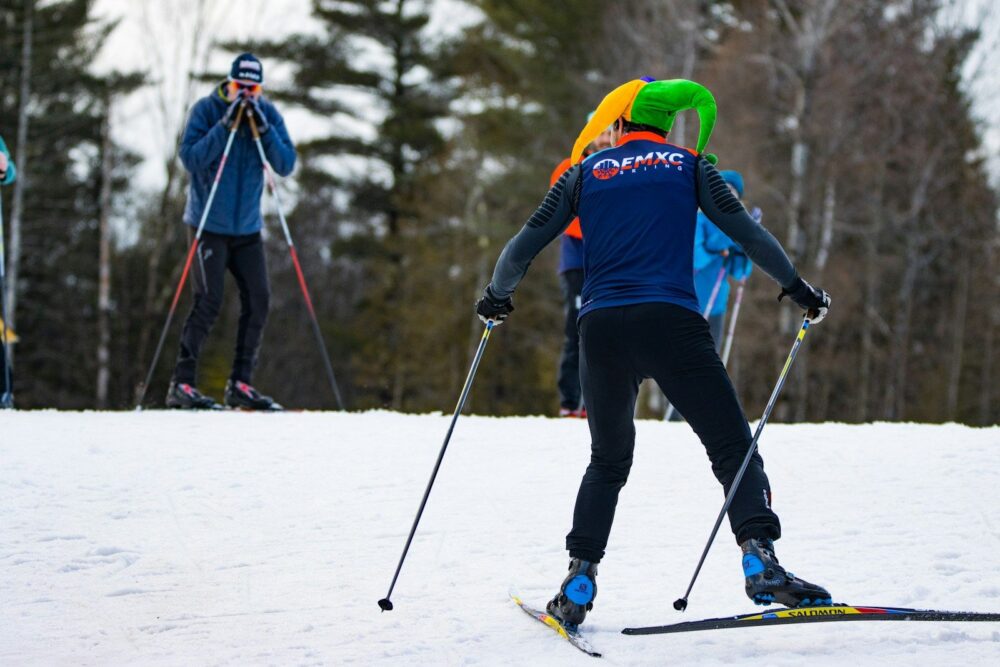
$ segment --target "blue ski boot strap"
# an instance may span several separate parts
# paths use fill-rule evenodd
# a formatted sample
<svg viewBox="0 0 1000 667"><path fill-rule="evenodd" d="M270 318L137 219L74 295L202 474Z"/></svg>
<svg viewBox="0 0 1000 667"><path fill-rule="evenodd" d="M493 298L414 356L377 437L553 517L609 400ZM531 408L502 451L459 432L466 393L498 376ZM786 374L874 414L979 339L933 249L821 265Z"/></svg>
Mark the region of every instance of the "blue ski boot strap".
<svg viewBox="0 0 1000 667"><path fill-rule="evenodd" d="M578 574L565 585L564 594L572 603L579 605L585 605L593 600L594 594L593 595L594 588L593 583L589 577L583 574Z"/></svg>

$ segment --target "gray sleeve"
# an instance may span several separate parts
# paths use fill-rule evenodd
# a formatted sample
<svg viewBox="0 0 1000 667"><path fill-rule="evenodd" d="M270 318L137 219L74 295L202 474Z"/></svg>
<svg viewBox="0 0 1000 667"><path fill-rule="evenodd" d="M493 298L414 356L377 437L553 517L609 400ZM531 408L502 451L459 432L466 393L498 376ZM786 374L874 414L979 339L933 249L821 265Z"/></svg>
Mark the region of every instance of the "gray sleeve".
<svg viewBox="0 0 1000 667"><path fill-rule="evenodd" d="M511 296L535 257L567 228L575 216L579 198L580 178L580 169L578 165L567 170L546 195L542 202L523 227L506 245L501 253L494 270L491 283L487 288L490 296L497 301L503 301Z"/></svg>
<svg viewBox="0 0 1000 667"><path fill-rule="evenodd" d="M698 162L697 183L698 204L705 215L727 235L739 244L749 258L784 288L791 287L798 277L797 271L780 244L768 230L752 218L740 202L732 193L717 169L706 159L700 158Z"/></svg>

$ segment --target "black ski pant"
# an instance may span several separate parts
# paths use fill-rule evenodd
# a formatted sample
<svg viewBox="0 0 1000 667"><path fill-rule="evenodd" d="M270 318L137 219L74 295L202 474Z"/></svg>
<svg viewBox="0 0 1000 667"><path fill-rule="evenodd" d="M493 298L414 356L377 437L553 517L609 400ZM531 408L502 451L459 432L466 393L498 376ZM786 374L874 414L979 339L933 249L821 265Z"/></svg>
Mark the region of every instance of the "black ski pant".
<svg viewBox="0 0 1000 667"><path fill-rule="evenodd" d="M563 345L559 365L557 381L561 407L573 410L581 408L581 388L579 362L579 335L577 323L584 277L582 268L563 272L559 276L564 302L565 324Z"/></svg>
<svg viewBox="0 0 1000 667"><path fill-rule="evenodd" d="M641 379L653 378L688 421L706 448L715 475L727 493L752 440L749 426L729 378L717 353L706 320L698 313L673 304L653 303L598 309L586 314L580 319L583 393L592 438L590 462L578 491L572 528L565 541L571 556L598 563L603 557L612 525L619 492L626 483L632 462L635 436L634 407ZM780 521L770 507L770 488L760 455L755 453L730 507L728 516L738 543L750 538L780 538ZM677 499L668 500L669 480L664 485L663 506L678 507Z"/></svg>
<svg viewBox="0 0 1000 667"><path fill-rule="evenodd" d="M174 377L177 382L196 384L198 359L205 340L222 308L225 274L227 270L234 276L239 291L241 307L231 379L250 384L269 308L270 292L263 244L260 233L240 236L231 236L204 232L192 268L192 284L194 292L194 303L183 329Z"/></svg>

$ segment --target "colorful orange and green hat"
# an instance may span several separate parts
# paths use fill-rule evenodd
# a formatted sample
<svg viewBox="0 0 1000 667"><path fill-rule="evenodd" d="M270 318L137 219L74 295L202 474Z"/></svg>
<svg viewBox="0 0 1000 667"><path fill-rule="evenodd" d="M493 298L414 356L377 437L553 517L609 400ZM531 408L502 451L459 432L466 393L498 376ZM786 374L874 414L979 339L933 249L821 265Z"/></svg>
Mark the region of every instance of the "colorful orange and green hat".
<svg viewBox="0 0 1000 667"><path fill-rule="evenodd" d="M700 154L706 148L715 124L717 113L717 106L713 95L707 88L696 82L684 79L678 79L657 81L644 78L627 82L609 93L601 102L576 140L571 157L571 164L579 162L584 150L598 135L622 116L630 122L651 126L669 132L678 113L688 109L695 109L699 117L699 133L696 150ZM716 159L714 155L706 153L705 157L714 163Z"/></svg>

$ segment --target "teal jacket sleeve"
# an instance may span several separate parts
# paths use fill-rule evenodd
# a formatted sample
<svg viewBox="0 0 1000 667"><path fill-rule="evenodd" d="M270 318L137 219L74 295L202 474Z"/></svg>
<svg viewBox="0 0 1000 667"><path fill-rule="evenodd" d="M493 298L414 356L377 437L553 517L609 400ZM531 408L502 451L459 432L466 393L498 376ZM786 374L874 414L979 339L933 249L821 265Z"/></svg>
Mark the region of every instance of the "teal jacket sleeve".
<svg viewBox="0 0 1000 667"><path fill-rule="evenodd" d="M0 137L0 149L6 156L8 160L8 164L6 173L3 179L0 181L0 185L8 185L12 183L16 180L16 167L4 142L2 137Z"/></svg>

